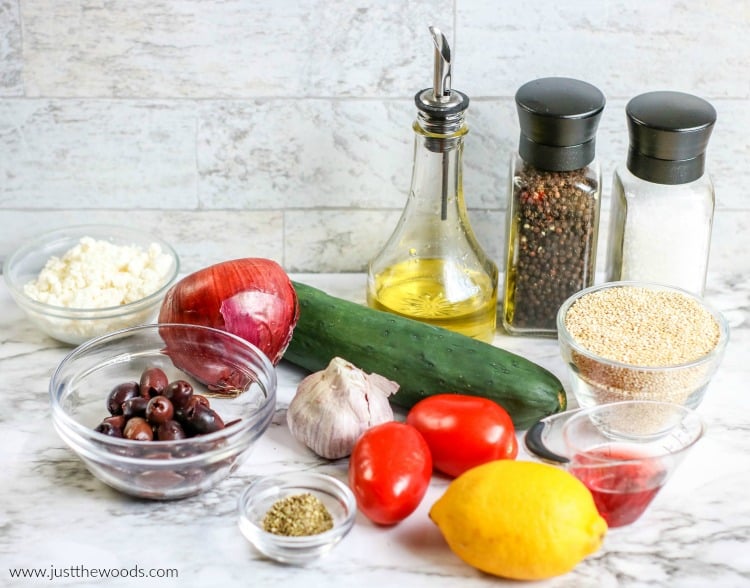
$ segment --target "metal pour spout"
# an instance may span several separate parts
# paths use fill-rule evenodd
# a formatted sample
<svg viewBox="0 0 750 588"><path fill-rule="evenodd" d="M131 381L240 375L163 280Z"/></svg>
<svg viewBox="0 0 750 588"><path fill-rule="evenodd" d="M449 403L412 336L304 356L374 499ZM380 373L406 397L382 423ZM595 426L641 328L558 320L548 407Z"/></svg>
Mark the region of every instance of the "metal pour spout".
<svg viewBox="0 0 750 588"><path fill-rule="evenodd" d="M433 38L435 48L434 53L433 88L433 100L439 104L446 104L451 99L451 51L446 37L438 27L430 25L429 30ZM443 154L442 167L442 187L441 210L441 220L447 220L447 186L449 175L449 162L447 154Z"/></svg>
<svg viewBox="0 0 750 588"><path fill-rule="evenodd" d="M457 132L464 124L464 113L469 103L468 96L451 88L452 82L452 52L446 37L437 26L428 26L432 36L434 47L433 87L422 90L415 97L415 103L419 110L418 117L420 127L432 135L427 144L427 148L432 152L442 153L442 185L441 220L447 220L447 205L448 183L450 179L450 152L457 143L446 137Z"/></svg>
<svg viewBox="0 0 750 588"><path fill-rule="evenodd" d="M415 98L416 105L419 110L420 125L429 132L437 134L450 134L457 131L463 125L463 114L469 104L468 96L452 88L452 51L445 35L435 26L428 26L432 38L434 47L433 72L433 85L418 92Z"/></svg>
<svg viewBox="0 0 750 588"><path fill-rule="evenodd" d="M451 51L447 39L440 29L434 26L430 26L429 28L435 46L434 57L433 91L434 99L438 102L446 102L450 99L451 91Z"/></svg>

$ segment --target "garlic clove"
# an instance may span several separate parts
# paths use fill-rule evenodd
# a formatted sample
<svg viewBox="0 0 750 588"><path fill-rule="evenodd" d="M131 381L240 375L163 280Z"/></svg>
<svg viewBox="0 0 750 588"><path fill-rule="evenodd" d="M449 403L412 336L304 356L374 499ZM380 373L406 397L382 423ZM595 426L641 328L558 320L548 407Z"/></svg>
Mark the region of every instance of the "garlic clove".
<svg viewBox="0 0 750 588"><path fill-rule="evenodd" d="M323 458L336 459L348 456L360 435L373 425L393 420L393 412L387 398L398 390L399 385L377 374L368 374L342 358L334 357L326 369L309 375L300 382L295 395L287 410L287 423L294 437Z"/></svg>

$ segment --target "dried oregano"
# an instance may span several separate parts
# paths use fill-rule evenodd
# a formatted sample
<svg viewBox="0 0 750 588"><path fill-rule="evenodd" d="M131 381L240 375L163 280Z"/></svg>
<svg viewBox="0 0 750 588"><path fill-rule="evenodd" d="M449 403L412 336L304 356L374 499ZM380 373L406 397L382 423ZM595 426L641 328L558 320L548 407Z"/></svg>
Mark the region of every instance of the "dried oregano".
<svg viewBox="0 0 750 588"><path fill-rule="evenodd" d="M262 522L263 529L270 533L286 536L305 536L319 534L331 529L333 525L333 517L323 503L316 497L310 493L304 493L289 496L275 502L266 514Z"/></svg>

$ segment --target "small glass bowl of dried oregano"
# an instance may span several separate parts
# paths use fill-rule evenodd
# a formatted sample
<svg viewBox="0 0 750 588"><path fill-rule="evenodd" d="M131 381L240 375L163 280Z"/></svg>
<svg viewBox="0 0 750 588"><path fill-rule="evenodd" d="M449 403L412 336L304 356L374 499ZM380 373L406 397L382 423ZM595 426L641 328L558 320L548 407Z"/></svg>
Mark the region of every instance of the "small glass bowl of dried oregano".
<svg viewBox="0 0 750 588"><path fill-rule="evenodd" d="M356 500L347 485L334 477L318 473L302 472L279 474L256 479L243 491L238 502L240 530L255 548L267 557L286 564L302 565L311 562L331 550L352 528L356 514Z"/></svg>

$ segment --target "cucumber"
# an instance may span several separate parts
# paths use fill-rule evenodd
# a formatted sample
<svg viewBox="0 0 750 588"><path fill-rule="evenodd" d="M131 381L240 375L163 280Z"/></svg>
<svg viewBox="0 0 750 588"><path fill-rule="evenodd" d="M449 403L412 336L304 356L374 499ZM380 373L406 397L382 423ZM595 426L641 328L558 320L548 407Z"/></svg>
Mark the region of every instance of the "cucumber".
<svg viewBox="0 0 750 588"><path fill-rule="evenodd" d="M510 414L516 428L525 429L543 417L566 409L567 399L562 383L548 370L522 357L494 346L451 331L338 298L305 284L293 282L300 303L300 317L283 358L312 372L324 369L333 357L341 357L367 372L377 373L398 383L401 389L391 398L393 404L408 409L425 397L440 393L459 393L485 397L497 402Z"/></svg>

